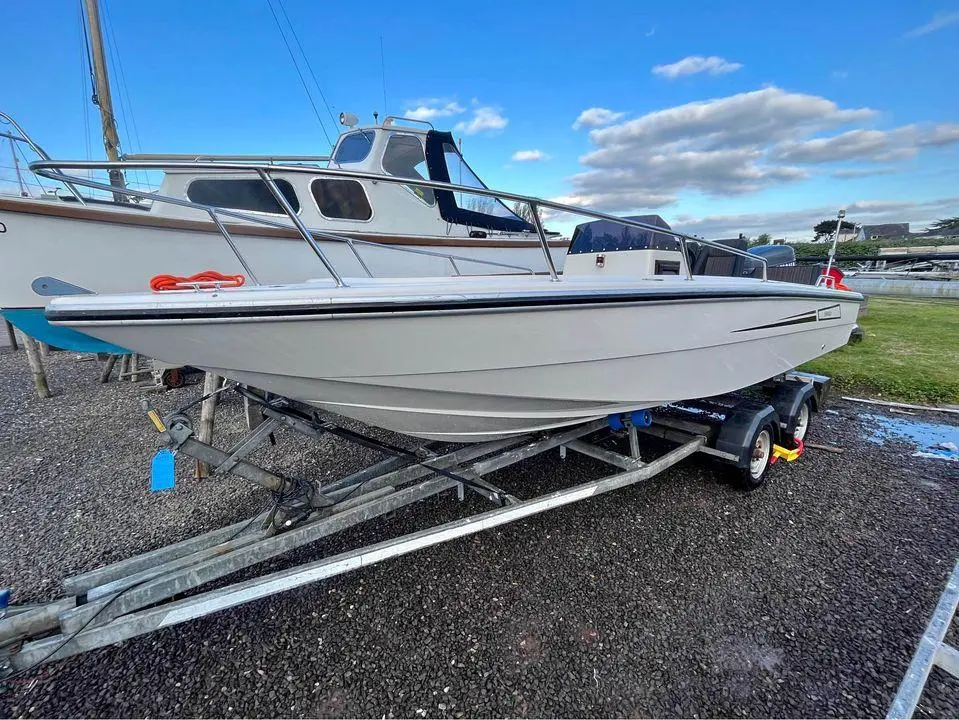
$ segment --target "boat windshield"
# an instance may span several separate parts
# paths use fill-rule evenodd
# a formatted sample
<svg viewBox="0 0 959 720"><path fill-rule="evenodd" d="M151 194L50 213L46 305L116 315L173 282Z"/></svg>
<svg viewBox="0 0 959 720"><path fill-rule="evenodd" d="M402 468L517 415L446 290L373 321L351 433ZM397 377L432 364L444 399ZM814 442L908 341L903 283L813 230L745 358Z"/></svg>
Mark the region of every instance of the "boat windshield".
<svg viewBox="0 0 959 720"><path fill-rule="evenodd" d="M385 172L391 175L415 179L427 179L428 173L423 145L419 137L407 134L395 133L390 136L383 156L382 165ZM430 206L436 204L433 189L415 185L406 185L405 187L418 198Z"/></svg>
<svg viewBox="0 0 959 720"><path fill-rule="evenodd" d="M457 205L461 208L496 217L512 219L523 222L522 218L498 199L489 196L459 192L454 193ZM486 189L486 186L471 169L456 148L448 142L443 144L444 156L451 183L471 187Z"/></svg>
<svg viewBox="0 0 959 720"><path fill-rule="evenodd" d="M679 240L668 234L621 224L608 220L597 220L577 225L572 236L568 253L572 254L606 252L611 251L648 249L679 250L681 245ZM624 219L640 222L669 230L670 227L663 218L657 215L628 216Z"/></svg>

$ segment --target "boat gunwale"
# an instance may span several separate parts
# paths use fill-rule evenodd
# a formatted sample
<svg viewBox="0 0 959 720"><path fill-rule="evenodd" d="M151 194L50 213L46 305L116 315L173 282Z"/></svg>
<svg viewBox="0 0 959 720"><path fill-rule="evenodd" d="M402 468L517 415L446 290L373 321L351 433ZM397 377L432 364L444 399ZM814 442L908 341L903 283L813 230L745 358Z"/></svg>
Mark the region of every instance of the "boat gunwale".
<svg viewBox="0 0 959 720"><path fill-rule="evenodd" d="M113 308L57 308L65 301L56 299L46 311L47 320L55 324L92 325L102 323L162 323L187 321L224 320L239 322L253 322L265 320L331 319L336 316L355 317L387 317L399 315L434 315L581 309L592 306L621 307L642 304L652 305L701 303L717 301L820 300L826 302L862 302L862 296L858 293L821 289L803 292L807 286L796 285L798 289L780 288L772 291L765 284L754 292L690 288L693 292L677 292L671 288L654 288L638 293L632 288L627 292L601 292L552 294L548 295L528 293L505 296L502 292L465 297L461 294L442 297L420 295L403 300L393 297L337 302L327 297L324 303L308 297L297 303L263 305L214 303L207 302L184 306Z"/></svg>

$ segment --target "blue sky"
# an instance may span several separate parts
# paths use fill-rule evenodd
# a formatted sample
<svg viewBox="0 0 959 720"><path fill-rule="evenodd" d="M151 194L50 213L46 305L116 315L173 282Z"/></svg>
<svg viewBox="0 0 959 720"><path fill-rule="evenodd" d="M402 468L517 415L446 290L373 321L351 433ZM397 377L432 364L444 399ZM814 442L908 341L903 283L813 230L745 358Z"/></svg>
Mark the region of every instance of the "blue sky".
<svg viewBox="0 0 959 720"><path fill-rule="evenodd" d="M370 120L373 112L417 113L463 137L465 156L489 186L572 201L615 212L656 210L675 226L711 237L745 232L804 235L813 222L844 205L855 222L910 221L917 224L959 211L959 97L956 88L959 1L781 2L552 2L421 3L272 1L275 11L288 13L334 116L344 109ZM275 24L268 0L138 2L101 0L114 71L113 79L125 151L323 153L329 148ZM54 156L103 157L83 63L78 0L48 0L42 4L16 3L5 8L0 108L16 117ZM324 103L313 89L328 134L336 133ZM380 54L381 37L385 56L386 103Z"/></svg>

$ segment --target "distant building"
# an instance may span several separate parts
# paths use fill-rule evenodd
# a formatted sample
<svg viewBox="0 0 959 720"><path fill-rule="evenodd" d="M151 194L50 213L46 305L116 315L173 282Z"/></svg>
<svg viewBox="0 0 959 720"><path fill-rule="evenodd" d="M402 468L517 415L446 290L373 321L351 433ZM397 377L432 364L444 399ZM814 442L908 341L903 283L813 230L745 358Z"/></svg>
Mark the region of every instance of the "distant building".
<svg viewBox="0 0 959 720"><path fill-rule="evenodd" d="M890 223L874 225L862 225L861 235L864 240L881 239L890 239L910 236L910 225L907 221L906 223Z"/></svg>

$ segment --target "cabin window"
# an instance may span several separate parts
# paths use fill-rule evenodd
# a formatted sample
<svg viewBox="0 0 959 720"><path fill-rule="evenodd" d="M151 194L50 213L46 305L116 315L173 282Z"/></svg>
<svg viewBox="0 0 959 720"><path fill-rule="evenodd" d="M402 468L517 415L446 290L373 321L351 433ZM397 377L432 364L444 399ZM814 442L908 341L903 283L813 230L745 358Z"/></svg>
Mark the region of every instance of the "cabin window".
<svg viewBox="0 0 959 720"><path fill-rule="evenodd" d="M263 181L256 179L198 179L191 182L187 190L187 198L192 202L221 208L275 214L285 214L283 208ZM295 212L299 212L300 204L292 186L288 181L276 178L275 183Z"/></svg>
<svg viewBox="0 0 959 720"><path fill-rule="evenodd" d="M326 218L365 221L370 220L372 216L372 209L361 183L355 180L318 178L314 180L311 185L312 194L322 215Z"/></svg>
<svg viewBox="0 0 959 720"><path fill-rule="evenodd" d="M394 176L418 179L427 179L428 173L423 145L417 136L402 134L392 134L389 139L383 157L382 165L385 172ZM434 192L431 188L413 185L405 185L407 189L422 201L431 206L435 204Z"/></svg>
<svg viewBox="0 0 959 720"><path fill-rule="evenodd" d="M369 154L372 148L375 135L373 131L360 131L348 134L341 138L333 159L335 163L355 163L363 161Z"/></svg>

